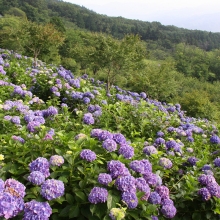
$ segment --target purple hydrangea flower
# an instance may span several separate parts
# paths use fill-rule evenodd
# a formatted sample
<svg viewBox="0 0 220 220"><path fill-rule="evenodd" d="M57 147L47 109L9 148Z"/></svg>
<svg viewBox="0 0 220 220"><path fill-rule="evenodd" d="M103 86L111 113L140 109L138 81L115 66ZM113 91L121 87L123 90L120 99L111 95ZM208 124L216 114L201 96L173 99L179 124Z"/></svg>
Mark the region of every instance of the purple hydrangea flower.
<svg viewBox="0 0 220 220"><path fill-rule="evenodd" d="M165 186L157 186L155 190L159 195L160 195L161 199L165 199L169 198L169 189Z"/></svg>
<svg viewBox="0 0 220 220"><path fill-rule="evenodd" d="M152 173L147 173L143 175L143 177L149 185L153 187L158 186L160 186L162 184L162 180L160 176L156 174Z"/></svg>
<svg viewBox="0 0 220 220"><path fill-rule="evenodd" d="M54 156L51 156L49 163L50 161L50 165L55 166L61 166L64 162L64 158L62 156L56 155L52 155Z"/></svg>
<svg viewBox="0 0 220 220"><path fill-rule="evenodd" d="M112 152L116 150L117 148L117 144L114 140L110 139L106 139L102 144L103 148L105 148L107 151Z"/></svg>
<svg viewBox="0 0 220 220"><path fill-rule="evenodd" d="M157 137L163 137L164 136L164 132L160 131L157 132Z"/></svg>
<svg viewBox="0 0 220 220"><path fill-rule="evenodd" d="M127 144L122 144L119 149L118 152L120 154L124 156L124 158L129 159L131 159L134 155L134 148L131 146Z"/></svg>
<svg viewBox="0 0 220 220"><path fill-rule="evenodd" d="M131 162L129 166L130 166L131 169L139 173L143 174L148 173L152 171L152 166L150 162L148 160L144 159L142 160L135 160Z"/></svg>
<svg viewBox="0 0 220 220"><path fill-rule="evenodd" d="M155 140L154 144L157 146L164 144L165 144L165 140L161 137L159 137Z"/></svg>
<svg viewBox="0 0 220 220"><path fill-rule="evenodd" d="M63 195L64 194L64 190L65 190L63 182L59 180L51 179L49 179L45 181L41 186L41 191L40 193L45 199L50 200L55 199Z"/></svg>
<svg viewBox="0 0 220 220"><path fill-rule="evenodd" d="M14 116L11 118L11 122L18 125L20 124L20 117L18 116Z"/></svg>
<svg viewBox="0 0 220 220"><path fill-rule="evenodd" d="M118 177L119 176L123 176L130 175L130 173L128 169L126 168L125 164L124 164L119 161L111 160L111 161L107 163L107 168L110 173L111 177L114 179Z"/></svg>
<svg viewBox="0 0 220 220"><path fill-rule="evenodd" d="M88 113L84 114L83 118L83 122L86 124L91 125L89 124L94 124L95 122L95 121L92 114L91 113Z"/></svg>
<svg viewBox="0 0 220 220"><path fill-rule="evenodd" d="M89 105L87 109L90 113L92 113L96 110L94 105Z"/></svg>
<svg viewBox="0 0 220 220"><path fill-rule="evenodd" d="M88 197L89 202L93 204L102 203L106 202L107 200L108 195L108 191L104 188L100 187L94 187L91 191Z"/></svg>
<svg viewBox="0 0 220 220"><path fill-rule="evenodd" d="M134 177L129 175L130 176L120 176L116 179L115 184L118 190L125 192L136 192L136 184L135 186L136 181Z"/></svg>
<svg viewBox="0 0 220 220"><path fill-rule="evenodd" d="M210 165L206 164L202 167L201 171L202 170L203 171L207 170L211 170L212 169Z"/></svg>
<svg viewBox="0 0 220 220"><path fill-rule="evenodd" d="M168 150L172 149L176 146L177 142L174 140L169 140L171 141L167 141L166 144L166 149Z"/></svg>
<svg viewBox="0 0 220 220"><path fill-rule="evenodd" d="M100 173L98 177L98 181L100 184L107 185L111 182L112 182L112 178L111 175L104 173Z"/></svg>
<svg viewBox="0 0 220 220"><path fill-rule="evenodd" d="M46 178L49 177L50 174L49 169L49 163L47 159L42 157L38 157L37 159L33 161L29 164L29 167L32 173L34 171L39 171L39 172L43 173L43 174Z"/></svg>
<svg viewBox="0 0 220 220"><path fill-rule="evenodd" d="M143 152L144 153L149 156L149 155L153 154L157 154L158 152L156 148L153 146L152 145L144 147Z"/></svg>
<svg viewBox="0 0 220 220"><path fill-rule="evenodd" d="M0 194L0 217L5 217L3 218L7 219L11 218L15 216L20 212L23 210L24 203L22 198L18 198L7 192L4 192Z"/></svg>
<svg viewBox="0 0 220 220"><path fill-rule="evenodd" d="M86 97L83 98L83 103L86 104L90 103L90 98Z"/></svg>
<svg viewBox="0 0 220 220"><path fill-rule="evenodd" d="M213 144L219 144L220 143L220 139L217 135L213 135L210 139L210 142Z"/></svg>
<svg viewBox="0 0 220 220"><path fill-rule="evenodd" d="M164 205L163 207L162 205L161 211L163 215L167 218L173 218L176 214L176 210L175 206L171 205Z"/></svg>
<svg viewBox="0 0 220 220"><path fill-rule="evenodd" d="M14 140L18 141L23 144L25 143L25 140L19 136L17 136L13 135L12 138Z"/></svg>
<svg viewBox="0 0 220 220"><path fill-rule="evenodd" d="M48 220L49 220L50 215L52 214L52 210L48 202L40 202L33 200L32 201L25 203L24 208L24 213L23 220L37 219Z"/></svg>
<svg viewBox="0 0 220 220"><path fill-rule="evenodd" d="M138 199L135 192L123 192L122 195L122 201L124 201L127 205L129 209L133 209L137 207L138 203Z"/></svg>
<svg viewBox="0 0 220 220"><path fill-rule="evenodd" d="M7 192L13 195L14 196L22 198L24 198L25 194L26 194L25 191L26 187L23 184L18 181L14 179L10 178L11 179L7 179L5 182L5 192Z"/></svg>
<svg viewBox="0 0 220 220"><path fill-rule="evenodd" d="M137 178L136 181L136 188L141 191L146 193L150 194L150 188L146 181L143 177L139 177L141 178Z"/></svg>
<svg viewBox="0 0 220 220"><path fill-rule="evenodd" d="M216 182L215 178L211 175L209 175L201 174L198 178L198 180L201 185L205 185L205 186L209 184L216 183Z"/></svg>
<svg viewBox="0 0 220 220"><path fill-rule="evenodd" d="M5 185L3 180L1 178L0 181L0 195L4 190Z"/></svg>
<svg viewBox="0 0 220 220"><path fill-rule="evenodd" d="M43 175L44 174L38 171L33 171L33 173L32 171L28 177L28 180L32 183L36 185L41 185L45 180L45 176Z"/></svg>
<svg viewBox="0 0 220 220"><path fill-rule="evenodd" d="M148 199L149 203L154 204L160 204L161 203L161 199L160 195L156 192L151 192L149 198Z"/></svg>
<svg viewBox="0 0 220 220"><path fill-rule="evenodd" d="M88 149L85 149L81 151L80 156L81 158L89 162L91 162L95 160L96 159L96 155L95 152L92 151Z"/></svg>
<svg viewBox="0 0 220 220"><path fill-rule="evenodd" d="M110 132L106 130L102 130L100 134L98 135L98 139L101 141L105 141L107 139L113 139L113 134Z"/></svg>
<svg viewBox="0 0 220 220"><path fill-rule="evenodd" d="M126 138L124 137L125 136L120 133L116 133L114 134L113 135L113 139L116 143L121 144L125 144L126 142Z"/></svg>
<svg viewBox="0 0 220 220"><path fill-rule="evenodd" d="M100 135L102 131L102 129L92 129L91 134L90 133L91 137L96 137L97 139Z"/></svg>
<svg viewBox="0 0 220 220"><path fill-rule="evenodd" d="M198 194L199 195L203 196L202 197L203 202L204 201L208 201L211 197L211 195L208 189L204 187L204 188L199 189Z"/></svg>
<svg viewBox="0 0 220 220"><path fill-rule="evenodd" d="M159 165L165 168L166 169L170 169L172 167L172 163L171 160L170 160L167 158L163 158L165 157L161 158L160 157L159 164Z"/></svg>
<svg viewBox="0 0 220 220"><path fill-rule="evenodd" d="M220 158L219 157L214 160L214 164L216 167L220 167Z"/></svg>
<svg viewBox="0 0 220 220"><path fill-rule="evenodd" d="M57 108L56 108L52 106L50 106L46 111L46 116L45 114L46 117L56 115L58 114L58 112Z"/></svg>
<svg viewBox="0 0 220 220"><path fill-rule="evenodd" d="M174 205L173 201L171 199L167 198L161 200L161 204L162 206L167 205Z"/></svg>
<svg viewBox="0 0 220 220"><path fill-rule="evenodd" d="M30 121L27 125L27 129L31 132L36 132L37 131L36 128L39 128L41 124L40 122L36 121Z"/></svg>
<svg viewBox="0 0 220 220"><path fill-rule="evenodd" d="M212 196L218 197L219 199L220 195L220 186L216 183L209 183L211 184L207 184L206 188L207 188L211 195Z"/></svg>
<svg viewBox="0 0 220 220"><path fill-rule="evenodd" d="M156 216L151 216L151 220L158 220L158 217Z"/></svg>
<svg viewBox="0 0 220 220"><path fill-rule="evenodd" d="M195 163L199 160L195 157L189 157L187 161L188 161L189 164L193 166L197 164Z"/></svg>

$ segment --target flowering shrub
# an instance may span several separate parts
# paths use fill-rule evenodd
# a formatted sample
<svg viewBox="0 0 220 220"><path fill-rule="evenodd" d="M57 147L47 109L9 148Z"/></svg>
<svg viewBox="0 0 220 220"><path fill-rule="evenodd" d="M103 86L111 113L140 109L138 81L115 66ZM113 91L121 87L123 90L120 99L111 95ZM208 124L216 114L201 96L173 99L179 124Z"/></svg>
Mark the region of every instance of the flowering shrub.
<svg viewBox="0 0 220 220"><path fill-rule="evenodd" d="M76 76L70 71L60 66L48 65L38 60L36 68L32 67L33 59L19 55L11 51L0 49L0 138L1 142L0 155L0 218L31 219L134 219L218 219L220 212L220 180L219 176L220 158L220 152L219 148L220 140L218 135L219 125L204 119L199 119L188 117L179 104L173 105L164 103L148 98L145 92L139 94L131 91L126 91L116 86L112 86L111 93L106 94L104 82L94 80L87 75Z"/></svg>

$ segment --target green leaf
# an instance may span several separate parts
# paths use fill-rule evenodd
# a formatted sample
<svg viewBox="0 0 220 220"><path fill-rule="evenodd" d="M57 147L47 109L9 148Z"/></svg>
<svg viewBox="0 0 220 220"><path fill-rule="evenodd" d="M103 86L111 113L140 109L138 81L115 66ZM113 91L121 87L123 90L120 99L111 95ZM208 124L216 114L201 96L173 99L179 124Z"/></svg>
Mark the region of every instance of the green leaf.
<svg viewBox="0 0 220 220"><path fill-rule="evenodd" d="M71 194L67 193L66 194L66 201L70 204L72 204L70 205L74 204L74 198Z"/></svg>
<svg viewBox="0 0 220 220"><path fill-rule="evenodd" d="M63 209L62 210L59 215L61 217L68 217L68 214L71 207L72 206L68 205Z"/></svg>
<svg viewBox="0 0 220 220"><path fill-rule="evenodd" d="M88 200L87 199L85 195L82 191L77 191L73 192L75 193L77 197L84 201Z"/></svg>
<svg viewBox="0 0 220 220"><path fill-rule="evenodd" d="M116 204L119 203L120 199L120 195L119 193L115 191L109 190L108 195L107 202L107 206L109 210L112 208L116 207Z"/></svg>
<svg viewBox="0 0 220 220"><path fill-rule="evenodd" d="M73 218L79 216L79 207L78 206L74 206L70 208L69 213L69 218Z"/></svg>
<svg viewBox="0 0 220 220"><path fill-rule="evenodd" d="M66 177L62 176L58 178L60 179L58 180L60 180L65 183L68 183L68 179Z"/></svg>

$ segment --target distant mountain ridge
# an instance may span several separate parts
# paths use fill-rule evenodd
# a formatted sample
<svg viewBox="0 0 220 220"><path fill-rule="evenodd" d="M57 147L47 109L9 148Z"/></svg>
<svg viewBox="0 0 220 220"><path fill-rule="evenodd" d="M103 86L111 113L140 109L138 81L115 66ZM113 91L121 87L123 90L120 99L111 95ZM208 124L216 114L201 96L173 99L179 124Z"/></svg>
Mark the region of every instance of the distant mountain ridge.
<svg viewBox="0 0 220 220"><path fill-rule="evenodd" d="M93 11L81 6L59 0L16 0L12 1L4 0L0 0L0 14L5 14L12 7L17 7L25 12L29 20L37 22L48 22L50 18L56 16L61 18L65 21L70 22L79 28L85 29L94 32L101 32L109 34L117 38L122 38L126 34L139 34L144 41L148 42L156 42L158 46L168 49L172 49L173 45L183 42L192 45L194 45L208 51L214 49L220 48L220 33L214 33L206 31L194 30L190 30L183 28L179 28L172 25L163 25L159 22L146 22L138 20L127 19L122 17L109 17L105 15L98 14Z"/></svg>

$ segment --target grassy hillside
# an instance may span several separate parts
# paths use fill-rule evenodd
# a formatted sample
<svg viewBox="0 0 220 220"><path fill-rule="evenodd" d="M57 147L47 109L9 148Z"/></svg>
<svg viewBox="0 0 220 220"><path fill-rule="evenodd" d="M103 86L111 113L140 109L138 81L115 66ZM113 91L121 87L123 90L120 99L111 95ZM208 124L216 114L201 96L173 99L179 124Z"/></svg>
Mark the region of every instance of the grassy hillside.
<svg viewBox="0 0 220 220"><path fill-rule="evenodd" d="M0 136L1 142L0 161L1 165L0 174L0 214L1 218L28 219L106 219L218 219L220 212L219 169L220 165L219 150L220 139L218 135L219 126L207 120L188 117L179 104L168 104L147 98L144 92L138 93L124 90L116 85L111 86L110 93L106 94L105 85L102 81L96 81L86 75L78 76L60 66L51 65L38 61L37 66L33 67L34 59L6 50L0 49Z"/></svg>

